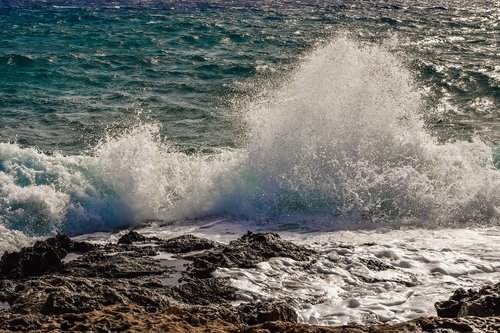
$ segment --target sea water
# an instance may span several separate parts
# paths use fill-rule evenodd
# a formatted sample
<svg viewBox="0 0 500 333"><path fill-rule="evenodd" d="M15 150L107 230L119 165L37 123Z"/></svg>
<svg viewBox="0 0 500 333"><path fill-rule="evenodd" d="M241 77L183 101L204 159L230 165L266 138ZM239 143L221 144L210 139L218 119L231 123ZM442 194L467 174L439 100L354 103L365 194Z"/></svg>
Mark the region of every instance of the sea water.
<svg viewBox="0 0 500 333"><path fill-rule="evenodd" d="M500 76L498 40L498 5L493 1L379 1L373 2L349 1L91 1L51 0L42 2L13 0L0 3L0 252L16 250L40 238L62 232L82 238L112 241L118 236L109 233L127 226L166 237L188 232L226 242L248 230L280 232L284 237L322 250L322 259L306 271L301 264L278 258L262 264L252 273L222 269L215 274L230 276L241 291L241 301L278 298L297 293L296 308L302 321L326 324L400 320L433 313L432 303L460 286L473 287L499 279L498 234L500 218ZM364 258L382 259L397 268L384 277L397 282L370 284L358 281ZM339 241L355 246L351 252L337 253ZM338 256L352 258L352 266L341 266Z"/></svg>

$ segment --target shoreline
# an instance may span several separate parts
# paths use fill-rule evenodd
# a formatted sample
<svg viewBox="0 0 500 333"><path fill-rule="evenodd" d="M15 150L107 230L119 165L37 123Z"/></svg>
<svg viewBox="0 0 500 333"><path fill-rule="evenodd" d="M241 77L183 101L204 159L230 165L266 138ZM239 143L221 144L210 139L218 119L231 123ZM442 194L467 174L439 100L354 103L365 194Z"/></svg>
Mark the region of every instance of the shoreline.
<svg viewBox="0 0 500 333"><path fill-rule="evenodd" d="M119 238L118 243L100 245L77 241L61 235L37 243L18 252L4 254L0 262L0 302L7 305L0 312L0 331L30 331L34 332L79 331L113 332L118 331L142 332L150 330L184 332L423 332L439 332L444 329L453 332L473 331L496 332L500 327L500 283L475 291L457 290L451 298L436 304L439 317L423 317L399 323L366 325L360 324L345 326L320 326L298 323L293 296L280 302L242 302L237 306L232 305L238 298L238 291L230 282L230 278L212 274L217 270L236 268L246 270L272 258L289 258L305 265L319 255L316 250L281 239L277 234L250 232L228 244L223 244L187 234L166 240L154 237L146 237L133 230ZM382 262L373 261L369 265L374 269L384 269Z"/></svg>

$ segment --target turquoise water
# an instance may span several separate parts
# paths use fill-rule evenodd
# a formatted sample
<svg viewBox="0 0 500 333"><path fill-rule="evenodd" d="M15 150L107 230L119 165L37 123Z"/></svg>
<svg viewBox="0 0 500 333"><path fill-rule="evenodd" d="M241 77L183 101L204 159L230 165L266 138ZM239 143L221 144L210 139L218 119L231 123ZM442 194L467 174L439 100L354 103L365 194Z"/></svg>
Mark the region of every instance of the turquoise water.
<svg viewBox="0 0 500 333"><path fill-rule="evenodd" d="M324 216L343 223L414 224L499 223L500 177L497 170L500 135L499 5L493 1L426 1L298 1L99 1L48 1L5 1L0 6L0 220L4 226L31 234L45 234L61 230L77 234L152 220L186 219L208 215L226 215L269 222L292 217Z"/></svg>
<svg viewBox="0 0 500 333"><path fill-rule="evenodd" d="M423 111L431 128L442 138L470 138L477 135L489 142L499 144L498 106L500 99L498 33L498 6L491 2L444 1L437 7L434 1L410 1L390 2L322 1L284 2L280 5L264 1L186 1L56 1L38 2L8 1L0 11L0 65L1 141L12 141L49 151L58 150L73 154L93 146L106 132L131 127L139 120L154 119L162 124L162 132L185 150L225 146L241 146L238 124L234 124L234 100L252 96L260 79L277 80L298 65L302 56L317 45L326 43L339 34L347 33L354 39L382 44L403 58L409 69L429 92L432 103Z"/></svg>

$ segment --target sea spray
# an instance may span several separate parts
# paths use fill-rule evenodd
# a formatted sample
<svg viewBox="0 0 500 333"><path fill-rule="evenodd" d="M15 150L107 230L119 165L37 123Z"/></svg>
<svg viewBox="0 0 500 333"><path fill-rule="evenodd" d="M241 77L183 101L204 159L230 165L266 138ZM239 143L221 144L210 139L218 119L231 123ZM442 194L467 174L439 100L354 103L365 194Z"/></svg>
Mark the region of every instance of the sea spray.
<svg viewBox="0 0 500 333"><path fill-rule="evenodd" d="M58 154L46 154L34 148L21 148L18 144L0 143L0 222L10 228L21 230L31 235L42 234L51 234L61 231L71 234L77 234L123 227L149 220L172 220L178 218L198 216L209 212L222 193L226 193L231 185L224 181L227 169L238 169L233 165L241 163L240 153L228 151L213 155L188 155L176 151L159 137L159 126L155 124L144 124L126 131L118 136L109 136L100 143L89 156L65 156Z"/></svg>
<svg viewBox="0 0 500 333"><path fill-rule="evenodd" d="M18 144L0 143L0 217L2 225L31 234L50 234L60 230L72 234L112 229L151 220L187 219L208 215L229 216L273 224L300 219L302 226L319 217L331 228L339 227L378 226L398 227L402 224L423 225L427 227L499 222L500 174L494 166L490 147L480 141L451 143L439 145L425 132L419 114L423 112L418 91L413 85L410 73L395 56L376 45L363 46L343 36L314 51L276 89L260 95L243 109L249 129L247 141L241 149L220 149L214 153L188 155L178 151L166 140L159 137L159 124L144 124L105 139L88 155L65 156L60 154L46 154L34 148L21 148Z"/></svg>
<svg viewBox="0 0 500 333"><path fill-rule="evenodd" d="M413 85L411 75L396 57L378 46L361 46L345 37L341 37L312 53L280 88L248 106L248 122L251 127L247 161L244 170L252 191L243 190L231 195L238 197L238 205L231 199L231 208L225 207L234 214L247 214L257 219L274 220L282 217L289 220L296 216L324 216L334 225L342 220L352 224L395 226L405 223L416 223L431 226L481 222L498 223L500 198L500 174L493 168L490 148L480 142L439 145L424 131L419 115L421 111L420 95Z"/></svg>

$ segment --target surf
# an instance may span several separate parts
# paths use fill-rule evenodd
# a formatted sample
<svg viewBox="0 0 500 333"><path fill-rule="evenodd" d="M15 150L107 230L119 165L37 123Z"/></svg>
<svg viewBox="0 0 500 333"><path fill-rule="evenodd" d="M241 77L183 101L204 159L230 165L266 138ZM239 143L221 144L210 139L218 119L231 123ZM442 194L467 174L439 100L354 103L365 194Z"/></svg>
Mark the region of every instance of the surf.
<svg viewBox="0 0 500 333"><path fill-rule="evenodd" d="M381 46L356 42L346 37L340 37L312 51L290 74L244 103L237 103L247 134L239 149L221 148L210 154L186 154L175 149L174 144L160 135L160 124L150 122L138 125L119 134L111 133L87 154L77 155L47 154L33 147L22 147L15 143L0 143L0 222L7 228L31 235L45 235L62 231L73 235L136 225L152 220L168 221L185 220L207 216L231 216L235 221L247 220L270 225L293 221L305 224L320 219L327 228L382 227L398 228L404 225L435 227L500 223L500 174L493 164L498 162L497 151L493 160L492 148L480 141L439 144L425 130L421 117L423 105L420 92L411 73L397 57Z"/></svg>

